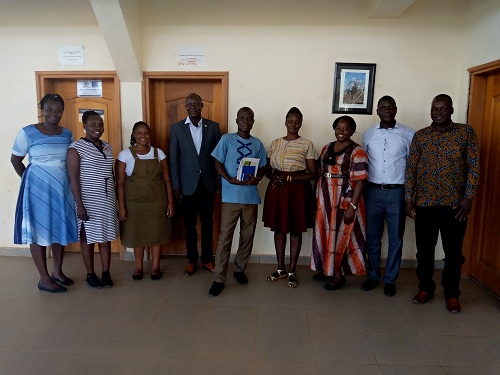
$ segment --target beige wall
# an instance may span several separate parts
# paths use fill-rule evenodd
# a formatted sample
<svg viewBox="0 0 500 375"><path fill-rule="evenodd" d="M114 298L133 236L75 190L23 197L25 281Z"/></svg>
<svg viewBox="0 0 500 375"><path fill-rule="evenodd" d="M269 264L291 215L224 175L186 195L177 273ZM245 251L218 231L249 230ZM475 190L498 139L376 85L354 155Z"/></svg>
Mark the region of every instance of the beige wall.
<svg viewBox="0 0 500 375"><path fill-rule="evenodd" d="M467 86L466 68L500 58L498 31L500 6L497 1L416 0L398 19L372 19L368 18L370 1L342 1L320 0L293 2L283 0L246 2L230 0L206 1L197 0L179 1L147 0L142 5L142 45L137 40L138 27L134 24L133 42L140 67L146 71L176 71L176 47L202 47L206 52L205 71L229 71L229 131L236 131L235 112L242 106L251 106L257 115L253 133L267 145L274 139L285 134L284 115L291 106L298 106L304 114L303 136L312 140L318 150L334 137L330 125L336 116L331 113L333 75L335 62L364 62L377 64L375 100L386 93L394 96L398 104L398 120L417 129L429 125L429 108L432 97L441 92L447 93L456 99L454 120L465 122ZM0 120L7 146L0 152L3 193L0 198L4 211L0 219L0 247L12 247L13 215L19 180L9 163L11 145L19 128L28 123L36 121L35 70L116 70L91 6L85 1L0 1L0 99L3 115ZM126 144L132 124L142 117L142 97L140 82L123 82L122 89L123 140ZM66 44L80 44L85 46L86 67L57 67L56 47ZM255 254L274 254L272 234L258 222L254 250ZM404 258L415 259L413 224L409 219L405 237ZM376 115L355 116L359 129L354 138L359 141L364 130L377 121ZM310 254L311 232L304 237L303 255ZM122 10L137 9L128 0ZM265 188L264 183L260 185L262 196Z"/></svg>

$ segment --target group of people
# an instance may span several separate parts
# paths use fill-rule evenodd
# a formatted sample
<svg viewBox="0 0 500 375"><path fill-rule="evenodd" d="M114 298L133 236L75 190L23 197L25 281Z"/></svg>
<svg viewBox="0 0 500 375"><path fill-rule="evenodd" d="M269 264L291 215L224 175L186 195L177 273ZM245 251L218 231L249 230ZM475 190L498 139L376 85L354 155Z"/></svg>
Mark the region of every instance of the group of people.
<svg viewBox="0 0 500 375"><path fill-rule="evenodd" d="M234 259L233 276L240 285L249 284L245 270L252 251L260 198L257 186L265 175L270 180L265 193L262 221L273 232L278 268L266 278L270 283L286 278L288 287L295 288L299 285L296 269L302 245L302 233L314 227L310 267L317 272L312 279L326 281L325 290L337 290L346 284L345 274L368 275L361 288L366 291L374 290L380 282L381 239L387 222L389 247L383 280L385 296L394 297L401 260L406 216L415 219L419 289L412 302L425 303L433 297L436 286L433 280L435 246L440 233L445 254L442 278L447 310L460 313L459 284L463 262L462 243L479 176L479 159L476 135L471 126L452 122L453 106L451 97L442 93L433 99L431 107L432 125L416 131L396 121L397 107L393 97L385 96L378 101L377 111L380 121L363 134L361 146L351 139L357 124L351 116L339 116L333 123L335 140L325 145L318 156L312 142L298 135L304 119L301 111L293 106L285 116L286 135L273 141L266 151L262 142L251 134L255 119L251 107L242 107L236 114L237 133L221 135L219 124L202 117L203 101L194 92L186 97L187 118L171 125L169 163L165 152L150 145L150 128L144 121L134 124L130 148L120 152L116 165L116 194L111 145L99 139L104 131L102 118L94 111L84 113L82 120L86 136L73 143L70 131L59 125L65 101L58 95L47 94L40 103L44 119L42 123L27 126L20 131L13 148L12 164L22 179L15 221L15 243L28 244L40 276L39 289L60 293L73 283L61 270L65 244L79 239L87 272L86 283L93 287L113 286L110 274L110 242L120 234L123 245L134 248L135 259L134 280L143 279L144 247L151 247L153 255L152 280L160 279L161 245L169 241L175 198L183 209L188 263L184 271L185 276L192 276L198 269L199 257L203 268L215 274L208 295L216 297L224 290L235 227L240 222L239 244ZM222 198L221 227L214 263L212 251L214 200L221 187ZM256 159L255 173L240 177L238 171L243 158ZM94 273L94 243L99 245L102 267L101 280ZM49 244L54 254L54 271L50 277L46 267L45 248ZM288 233L290 238L290 261L287 269L285 255ZM197 218L201 223L201 256L198 250ZM27 153L31 159L26 169L22 161Z"/></svg>
<svg viewBox="0 0 500 375"><path fill-rule="evenodd" d="M144 251L146 247L151 247L153 263L151 279L156 280L161 279L160 262L162 244L169 241L171 226L169 221L174 212L174 203L167 160L164 152L149 145L150 129L146 123L139 122L134 125L131 137L131 147L120 152L115 164L111 145L100 138L104 132L104 121L97 111L85 111L82 116L84 137L74 142L71 132L59 124L64 110L64 100L59 94L46 94L39 103L43 118L42 122L24 127L18 134L13 147L11 161L15 170L22 179L15 215L14 242L18 244L29 244L31 253L40 276L38 286L40 290L56 293L64 292L75 282L62 272L64 246L79 241L84 263L87 273L85 282L92 288L113 287L113 282L110 274L111 242L121 236L123 246L132 247L136 258L133 279L142 280ZM94 267L94 249L97 242L103 271L100 278L96 275ZM51 246L54 260L54 272L49 276L46 261L46 246ZM29 154L29 165L25 166L22 159Z"/></svg>

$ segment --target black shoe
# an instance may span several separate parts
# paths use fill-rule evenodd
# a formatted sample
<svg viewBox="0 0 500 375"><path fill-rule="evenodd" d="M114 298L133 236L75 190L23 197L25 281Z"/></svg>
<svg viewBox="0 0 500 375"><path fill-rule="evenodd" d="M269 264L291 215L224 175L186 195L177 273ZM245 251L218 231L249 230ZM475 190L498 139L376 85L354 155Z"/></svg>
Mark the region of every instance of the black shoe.
<svg viewBox="0 0 500 375"><path fill-rule="evenodd" d="M102 288L103 285L95 273L88 273L85 281L90 287L95 288Z"/></svg>
<svg viewBox="0 0 500 375"><path fill-rule="evenodd" d="M151 276L151 280L160 280L162 276L161 270L160 272L156 273L152 273Z"/></svg>
<svg viewBox="0 0 500 375"><path fill-rule="evenodd" d="M323 271L321 271L312 276L313 280L318 281L324 281L328 280L332 278L331 276L326 276Z"/></svg>
<svg viewBox="0 0 500 375"><path fill-rule="evenodd" d="M215 297L219 295L221 295L220 294L224 288L225 285L222 283L216 282L214 281L209 291L209 296Z"/></svg>
<svg viewBox="0 0 500 375"><path fill-rule="evenodd" d="M104 271L106 272L102 272L101 283L103 287L111 287L114 285L112 280L110 276L110 272L108 271Z"/></svg>
<svg viewBox="0 0 500 375"><path fill-rule="evenodd" d="M248 279L246 275L243 271L239 272L234 271L233 274L233 276L239 284L243 285L247 285L248 283Z"/></svg>
<svg viewBox="0 0 500 375"><path fill-rule="evenodd" d="M385 283L384 286L384 294L389 297L391 297L395 295L396 293L396 288L395 284L391 283Z"/></svg>
<svg viewBox="0 0 500 375"><path fill-rule="evenodd" d="M67 288L63 287L65 286L59 285L58 287L51 289L44 286L39 282L38 284L38 288L39 290L46 291L52 293L63 293L67 291Z"/></svg>
<svg viewBox="0 0 500 375"><path fill-rule="evenodd" d="M369 278L367 278L365 282L362 285L361 289L364 291L370 291L374 289L379 283L380 282Z"/></svg>
<svg viewBox="0 0 500 375"><path fill-rule="evenodd" d="M346 285L346 279L343 275L341 278L337 280L333 279L329 282L325 284L324 288L329 291L332 291L337 290L341 288Z"/></svg>
<svg viewBox="0 0 500 375"><path fill-rule="evenodd" d="M51 279L55 282L65 286L69 286L74 285L74 280L70 279L72 278L67 278L64 280L60 279L53 274L51 275Z"/></svg>

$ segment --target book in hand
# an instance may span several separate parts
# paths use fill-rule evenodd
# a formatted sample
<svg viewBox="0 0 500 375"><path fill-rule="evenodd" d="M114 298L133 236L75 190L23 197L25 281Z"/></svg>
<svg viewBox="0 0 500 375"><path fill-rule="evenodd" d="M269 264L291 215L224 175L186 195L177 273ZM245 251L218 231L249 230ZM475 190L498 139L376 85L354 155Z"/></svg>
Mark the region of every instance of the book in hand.
<svg viewBox="0 0 500 375"><path fill-rule="evenodd" d="M244 157L240 162L238 169L237 175L237 179L240 181L244 181L248 179L252 176L256 176L260 159L258 158L252 158Z"/></svg>

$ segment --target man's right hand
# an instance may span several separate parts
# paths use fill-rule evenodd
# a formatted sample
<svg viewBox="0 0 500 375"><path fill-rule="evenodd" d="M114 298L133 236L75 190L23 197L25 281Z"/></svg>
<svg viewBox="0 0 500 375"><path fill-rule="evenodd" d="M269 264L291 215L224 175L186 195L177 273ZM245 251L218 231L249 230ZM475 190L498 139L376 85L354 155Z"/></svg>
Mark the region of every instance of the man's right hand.
<svg viewBox="0 0 500 375"><path fill-rule="evenodd" d="M416 214L414 203L412 201L408 201L407 203L406 201L406 208L405 206L406 214L407 216L413 219L415 218Z"/></svg>
<svg viewBox="0 0 500 375"><path fill-rule="evenodd" d="M175 189L176 190L173 190L174 197L178 202L182 201L182 194L180 189Z"/></svg>

